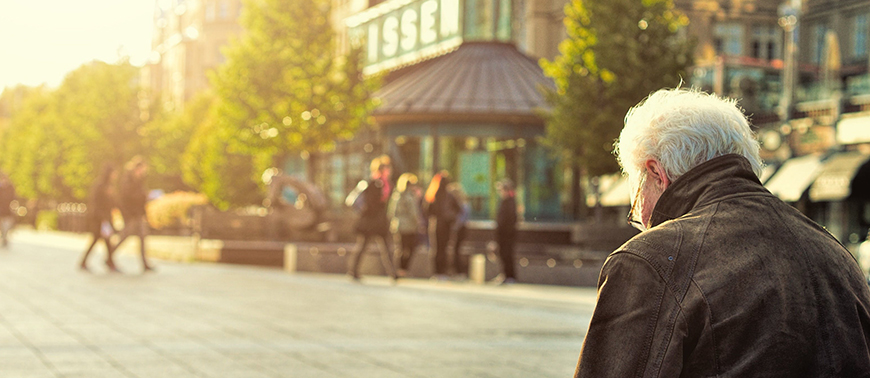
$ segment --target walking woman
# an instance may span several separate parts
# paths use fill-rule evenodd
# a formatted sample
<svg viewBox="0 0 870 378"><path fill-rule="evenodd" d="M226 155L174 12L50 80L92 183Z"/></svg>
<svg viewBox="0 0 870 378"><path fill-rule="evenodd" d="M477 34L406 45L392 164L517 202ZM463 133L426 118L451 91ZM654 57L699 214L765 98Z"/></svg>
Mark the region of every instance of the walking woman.
<svg viewBox="0 0 870 378"><path fill-rule="evenodd" d="M420 188L417 184L417 176L411 173L404 173L398 179L395 191L391 197L388 209L388 215L391 221L390 231L394 236L399 247L399 268L396 273L400 277L405 277L414 251L418 244L418 236L423 225L422 213L419 207Z"/></svg>
<svg viewBox="0 0 870 378"><path fill-rule="evenodd" d="M117 245L116 248L120 246L128 237L134 235L140 237L140 250L143 267L143 272L153 271L155 269L149 265L145 253L146 249L145 242L148 224L145 218L146 214L146 203L148 199L148 195L145 185L145 175L147 171L147 165L141 157L136 156L126 164L124 173L120 180L119 189L119 206L124 219L125 226Z"/></svg>
<svg viewBox="0 0 870 378"><path fill-rule="evenodd" d="M391 190L390 179L391 169L389 156L384 155L373 160L370 166L371 172L371 178L360 195L361 199L360 204L360 216L357 222L355 229L358 234L358 243L354 250L353 267L349 273L354 280L360 280L359 270L361 259L370 240L380 241L381 258L387 274L395 280L397 276L393 262L393 251L389 229L390 225L387 216L387 203L390 197Z"/></svg>
<svg viewBox="0 0 870 378"><path fill-rule="evenodd" d="M102 240L106 246L107 252L106 264L110 272L118 272L112 257L113 248L109 238L115 232L111 217L111 212L115 205L112 184L115 180L117 176L116 169L107 163L103 168L92 187L88 203L88 209L86 221L88 231L92 234L93 238L92 242L84 253L80 265L81 270L88 270L87 264L87 260L91 252L97 243Z"/></svg>

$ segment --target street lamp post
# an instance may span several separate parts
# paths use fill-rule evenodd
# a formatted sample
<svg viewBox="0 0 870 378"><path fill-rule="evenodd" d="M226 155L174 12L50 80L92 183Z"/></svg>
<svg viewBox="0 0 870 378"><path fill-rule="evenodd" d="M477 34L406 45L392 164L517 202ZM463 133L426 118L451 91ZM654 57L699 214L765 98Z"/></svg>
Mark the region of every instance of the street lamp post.
<svg viewBox="0 0 870 378"><path fill-rule="evenodd" d="M790 0L781 5L778 10L779 19L778 22L785 32L784 67L782 73L782 79L783 91L779 106L780 120L787 123L791 118L798 72L797 68L798 36L798 25L801 6L801 0Z"/></svg>

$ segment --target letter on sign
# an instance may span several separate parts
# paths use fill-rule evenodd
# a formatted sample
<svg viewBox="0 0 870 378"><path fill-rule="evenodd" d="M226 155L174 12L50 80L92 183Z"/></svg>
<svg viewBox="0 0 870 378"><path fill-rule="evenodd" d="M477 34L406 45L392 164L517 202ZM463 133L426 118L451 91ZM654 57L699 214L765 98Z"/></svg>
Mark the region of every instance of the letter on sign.
<svg viewBox="0 0 870 378"><path fill-rule="evenodd" d="M367 41L368 45L367 51L368 57L368 62L376 62L378 59L378 55L379 29L377 23L369 24Z"/></svg>
<svg viewBox="0 0 870 378"><path fill-rule="evenodd" d="M398 50L399 38L398 32L399 20L394 16L388 16L383 23L383 42L382 51L385 57L394 57Z"/></svg>
<svg viewBox="0 0 870 378"><path fill-rule="evenodd" d="M402 13L401 23L402 37L401 46L405 51L411 50L416 46L417 38L417 21L418 19L417 14L413 9L409 9Z"/></svg>
<svg viewBox="0 0 870 378"><path fill-rule="evenodd" d="M434 42L438 37L437 32L435 29L435 12L437 11L438 5L437 0L428 0L421 4L420 25L420 38L421 44L425 45Z"/></svg>
<svg viewBox="0 0 870 378"><path fill-rule="evenodd" d="M442 0L441 7L442 5L441 14L441 34L442 38L456 34L459 32L459 0Z"/></svg>

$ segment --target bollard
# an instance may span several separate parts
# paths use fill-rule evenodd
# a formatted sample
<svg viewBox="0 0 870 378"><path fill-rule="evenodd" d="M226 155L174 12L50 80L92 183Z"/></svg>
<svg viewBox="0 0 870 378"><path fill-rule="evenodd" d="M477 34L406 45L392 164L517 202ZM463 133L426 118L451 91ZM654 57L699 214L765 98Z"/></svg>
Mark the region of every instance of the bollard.
<svg viewBox="0 0 870 378"><path fill-rule="evenodd" d="M469 279L473 282L477 284L482 284L485 282L486 274L486 258L484 254L474 254L470 256L469 267Z"/></svg>
<svg viewBox="0 0 870 378"><path fill-rule="evenodd" d="M288 272L296 272L297 266L297 246L294 244L285 244L284 249L284 270Z"/></svg>

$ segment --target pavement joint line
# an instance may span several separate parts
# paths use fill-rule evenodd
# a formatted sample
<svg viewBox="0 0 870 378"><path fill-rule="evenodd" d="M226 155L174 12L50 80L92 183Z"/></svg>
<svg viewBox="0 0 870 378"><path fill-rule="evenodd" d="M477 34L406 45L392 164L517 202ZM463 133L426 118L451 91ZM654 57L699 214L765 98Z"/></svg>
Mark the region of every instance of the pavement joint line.
<svg viewBox="0 0 870 378"><path fill-rule="evenodd" d="M128 370L116 360L106 353L88 341L79 333L69 329L52 314L38 307L31 305L29 301L24 301L22 298L18 297L15 299L22 303L24 303L36 313L41 313L44 318L49 319L50 322L60 330L73 337L82 346L98 355L116 369L128 377L137 378L137 376ZM70 306L70 304L75 302L69 302L63 304L74 309L75 305ZM40 290L46 290L44 287ZM59 296L58 297L63 298L63 296ZM13 296L15 294L9 294Z"/></svg>
<svg viewBox="0 0 870 378"><path fill-rule="evenodd" d="M171 354L161 353L162 351L154 346L153 342L147 338L139 339L140 343L150 346L152 350L160 354L162 354L168 359L187 369L189 373L202 377L206 375L201 372L172 355ZM98 313L94 312L90 312L90 317L91 316L100 320L104 324L109 324L114 325L116 329L129 330L117 324L111 319L103 317ZM75 306L77 305L73 301L74 305ZM83 310L80 307L79 311ZM83 312L89 312L86 310Z"/></svg>
<svg viewBox="0 0 870 378"><path fill-rule="evenodd" d="M198 377L244 376L255 377L312 376L408 377L461 377L534 376L540 378L566 376L573 369L588 314L586 302L571 296L591 294L595 291L533 285L494 286L406 279L393 286L386 277L365 276L363 285L353 284L343 275L308 273L289 274L277 269L202 263L160 263L156 274L140 275L85 274L74 269L72 262L82 252L62 235L47 247L31 246L26 237L12 238L13 248L0 254L0 273L7 272L0 286L0 307L5 321L42 352L49 363L59 363L53 372L34 352L9 332L0 335L17 347L11 353L26 353L30 371L50 375L122 376L105 354L137 377L154 376ZM118 256L121 268L137 266L135 256ZM82 364L70 365L78 357Z"/></svg>
<svg viewBox="0 0 870 378"><path fill-rule="evenodd" d="M60 373L54 364L50 362L42 351L38 348L27 338L22 334L0 313L0 322L15 336L17 340L28 348L41 362L55 377L61 377Z"/></svg>
<svg viewBox="0 0 870 378"><path fill-rule="evenodd" d="M21 297L16 298L19 302L24 303L36 313L41 313L44 318L49 319L50 322L59 329L71 336L83 346L90 350L102 358L112 366L129 377L138 378L134 374L127 369L108 354L101 350L84 338L82 334L65 326L63 322L59 321L55 315L36 306L33 306L30 301L24 301ZM63 304L71 308L70 304L73 301L69 301ZM57 296L60 298L64 298L64 296ZM16 294L9 294L14 297Z"/></svg>

